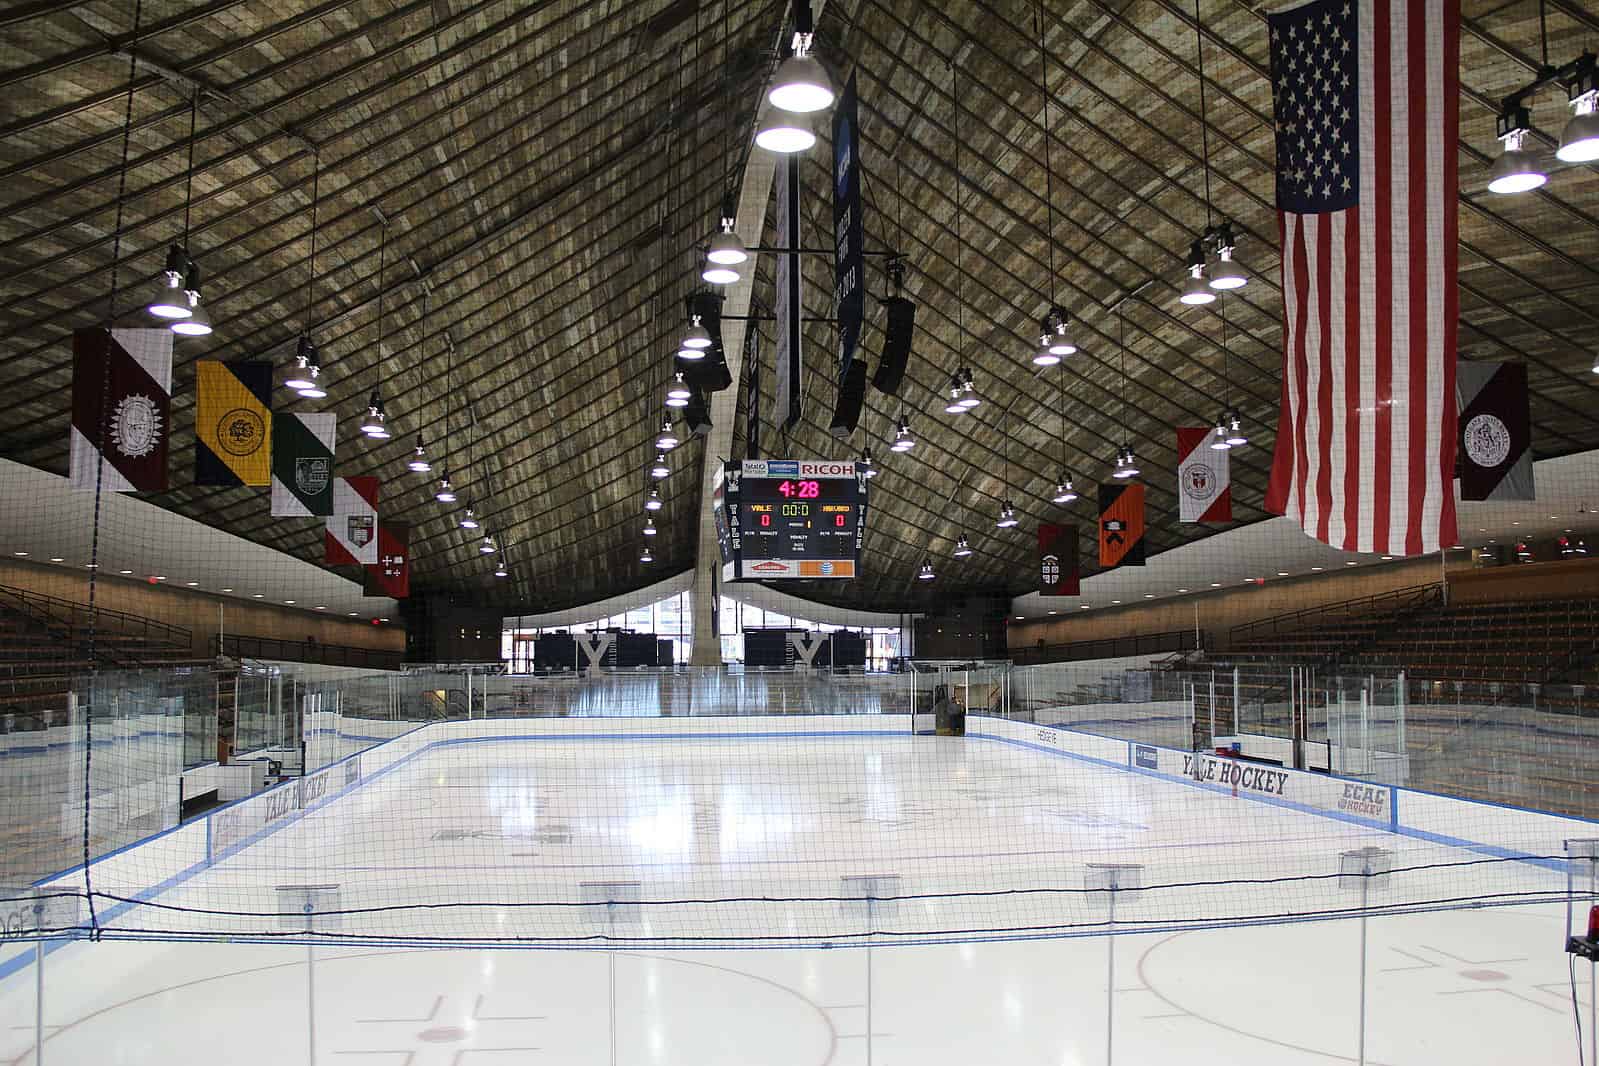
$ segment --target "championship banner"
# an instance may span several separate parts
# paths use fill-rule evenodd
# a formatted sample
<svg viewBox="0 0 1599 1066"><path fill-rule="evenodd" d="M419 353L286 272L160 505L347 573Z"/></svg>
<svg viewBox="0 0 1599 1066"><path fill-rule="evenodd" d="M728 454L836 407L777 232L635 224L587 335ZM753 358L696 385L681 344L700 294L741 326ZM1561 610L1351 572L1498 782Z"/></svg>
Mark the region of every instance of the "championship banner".
<svg viewBox="0 0 1599 1066"><path fill-rule="evenodd" d="M839 381L844 380L854 359L864 319L863 238L856 79L853 72L833 113L832 132L834 194L833 215L835 242L835 302L838 317Z"/></svg>
<svg viewBox="0 0 1599 1066"><path fill-rule="evenodd" d="M1229 450L1213 450L1209 446L1215 432L1214 428L1192 427L1177 427L1179 518L1182 523L1232 522L1230 485Z"/></svg>
<svg viewBox="0 0 1599 1066"><path fill-rule="evenodd" d="M1526 364L1461 361L1457 364L1456 385L1458 411L1461 500L1535 500Z"/></svg>
<svg viewBox="0 0 1599 1066"><path fill-rule="evenodd" d="M335 477L333 481L333 515L327 520L325 538L325 561L330 565L369 565L379 563L377 502L379 494L379 479L375 476Z"/></svg>
<svg viewBox="0 0 1599 1066"><path fill-rule="evenodd" d="M1078 550L1078 531L1075 525L1040 524L1037 533L1039 557L1039 594L1044 597L1076 596L1080 594L1080 580Z"/></svg>
<svg viewBox="0 0 1599 1066"><path fill-rule="evenodd" d="M761 413L759 333L752 324L747 324L744 345L743 362L747 371L746 416L746 458L753 460L761 459Z"/></svg>
<svg viewBox="0 0 1599 1066"><path fill-rule="evenodd" d="M272 363L263 361L227 363L202 359L196 363L196 415L195 484L219 486L269 486L271 478L271 392L273 377Z"/></svg>
<svg viewBox="0 0 1599 1066"><path fill-rule="evenodd" d="M1140 483L1118 482L1098 485L1099 509L1099 565L1105 569L1126 566L1143 566L1145 562L1145 486Z"/></svg>
<svg viewBox="0 0 1599 1066"><path fill-rule="evenodd" d="M407 598L409 593L409 523L395 523L379 522L377 535L378 562L367 566L363 595L369 597Z"/></svg>
<svg viewBox="0 0 1599 1066"><path fill-rule="evenodd" d="M332 515L334 499L332 474L335 440L336 416L331 413L300 414L278 413L273 417L271 512L273 516L307 517Z"/></svg>
<svg viewBox="0 0 1599 1066"><path fill-rule="evenodd" d="M76 491L94 491L98 486L113 493L166 491L173 335L169 329L107 329L96 327L75 330L70 443L70 485Z"/></svg>
<svg viewBox="0 0 1599 1066"><path fill-rule="evenodd" d="M802 316L803 300L801 259L797 253L778 253L776 257L775 316L776 358L776 420L780 420L785 429L791 429L800 419L803 390ZM802 232L799 205L800 182L797 155L791 154L782 157L776 164L776 238L778 247L786 249L796 246Z"/></svg>

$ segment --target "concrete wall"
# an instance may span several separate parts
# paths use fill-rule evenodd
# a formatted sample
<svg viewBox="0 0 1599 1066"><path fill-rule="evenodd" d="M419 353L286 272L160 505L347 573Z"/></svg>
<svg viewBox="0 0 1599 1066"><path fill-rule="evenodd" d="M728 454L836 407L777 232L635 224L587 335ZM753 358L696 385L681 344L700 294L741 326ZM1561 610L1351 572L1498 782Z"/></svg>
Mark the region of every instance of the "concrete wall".
<svg viewBox="0 0 1599 1066"><path fill-rule="evenodd" d="M367 621L331 616L325 612L261 603L114 575L105 575L97 581L96 603L101 606L192 629L195 656L213 655L215 637L221 627L229 634L303 641L310 635L319 643L404 652L405 632L399 624L376 626ZM59 566L9 559L0 561L0 584L86 604L88 600L88 575Z"/></svg>

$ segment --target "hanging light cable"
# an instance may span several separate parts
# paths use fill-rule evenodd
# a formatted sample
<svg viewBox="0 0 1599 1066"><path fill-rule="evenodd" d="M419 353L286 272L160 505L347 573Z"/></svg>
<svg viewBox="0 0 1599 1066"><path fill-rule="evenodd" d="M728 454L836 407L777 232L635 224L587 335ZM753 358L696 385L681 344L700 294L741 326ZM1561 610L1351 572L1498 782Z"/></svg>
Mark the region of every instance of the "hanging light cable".
<svg viewBox="0 0 1599 1066"><path fill-rule="evenodd" d="M725 123L722 154L722 177L723 199L720 217L721 231L712 238L706 256L707 264L702 274L702 279L711 284L726 285L735 283L742 277L738 267L748 259L747 249L736 232L736 210L730 170L731 141L734 122ZM724 0L722 11L722 53L723 79L726 90L725 114L730 117L734 112L732 96L733 78L729 59L730 31L728 15L731 4Z"/></svg>
<svg viewBox="0 0 1599 1066"><path fill-rule="evenodd" d="M1079 498L1075 491L1071 474L1066 468L1065 457L1066 451L1064 401L1064 364L1057 376L1057 403L1059 434L1060 458L1062 469L1060 481L1057 485L1052 499L1055 504L1068 504Z"/></svg>
<svg viewBox="0 0 1599 1066"><path fill-rule="evenodd" d="M1125 330L1125 310L1118 304L1121 389L1121 421L1124 432L1128 431L1127 413L1128 407L1127 398L1128 382L1125 364L1126 349ZM1139 471L1131 444L1127 441L1118 453L1113 475L1116 479L1127 479L1138 475Z"/></svg>
<svg viewBox="0 0 1599 1066"><path fill-rule="evenodd" d="M1230 345L1227 332L1228 328L1225 306L1221 312L1221 324L1223 343L1223 381L1226 399L1228 406L1223 415L1227 430L1226 442L1230 448L1240 447L1248 443L1248 438L1243 429L1241 417L1237 409L1232 406L1230 374L1227 369L1230 356Z"/></svg>
<svg viewBox="0 0 1599 1066"><path fill-rule="evenodd" d="M199 273L189 253L190 235L190 217L192 202L192 188L196 135L198 91L191 93L191 117L188 150L188 161L185 186L184 243L186 259L185 282L185 294L190 304L190 314L171 323L169 327L173 333L183 336L206 336L213 331L207 310L200 304Z"/></svg>
<svg viewBox="0 0 1599 1066"><path fill-rule="evenodd" d="M360 430L371 439L387 439L390 435L386 425L386 416L381 397L381 386L383 363L383 318L384 284L386 264L387 219L379 213L380 225L380 262L378 276L378 293L376 319L377 343L374 365L376 379L369 400L367 416Z"/></svg>
<svg viewBox="0 0 1599 1066"><path fill-rule="evenodd" d="M319 157L313 153L313 178L311 223L309 237L308 271L305 295L305 311L301 334L297 342L295 369L284 385L295 390L304 398L324 398L327 392L318 384L321 369L318 349L311 335L311 322L316 272L316 248L319 200Z"/></svg>
<svg viewBox="0 0 1599 1066"><path fill-rule="evenodd" d="M961 171L960 128L961 109L959 96L958 71L953 53L949 61L951 84L951 95L954 108L953 135L954 173L956 188L955 223L957 252L958 358L963 358L966 349L965 304L964 248L962 218L964 210L964 189ZM964 402L965 386L962 376L962 368L958 366L953 377L950 402L945 407L946 413L958 415L969 409Z"/></svg>
<svg viewBox="0 0 1599 1066"><path fill-rule="evenodd" d="M1044 101L1043 127L1046 179L1047 232L1050 309L1042 321L1039 347L1031 359L1034 364L1043 367L1058 365L1064 357L1078 351L1067 336L1067 316L1057 303L1055 252L1055 233L1053 213L1053 170L1052 165L1048 55L1042 17L1042 0L1034 12L1035 29L1039 37L1041 74Z"/></svg>
<svg viewBox="0 0 1599 1066"><path fill-rule="evenodd" d="M188 264L187 244L189 232L188 214L192 185L186 185L183 243L169 246L161 278L157 282L156 292L146 309L154 317L169 321L189 318L193 313L183 288ZM194 121L193 98L191 98L191 116L189 177L185 180L192 183L192 170Z"/></svg>
<svg viewBox="0 0 1599 1066"><path fill-rule="evenodd" d="M1206 115L1206 94L1203 61L1202 33L1199 26L1199 0L1195 0L1197 81L1200 99L1200 123L1201 127L1206 237L1210 236L1212 223L1210 160L1208 150L1208 121ZM1217 298L1205 279L1205 237L1192 242L1187 262L1188 275L1180 295L1180 301L1186 305L1197 306L1209 304Z"/></svg>

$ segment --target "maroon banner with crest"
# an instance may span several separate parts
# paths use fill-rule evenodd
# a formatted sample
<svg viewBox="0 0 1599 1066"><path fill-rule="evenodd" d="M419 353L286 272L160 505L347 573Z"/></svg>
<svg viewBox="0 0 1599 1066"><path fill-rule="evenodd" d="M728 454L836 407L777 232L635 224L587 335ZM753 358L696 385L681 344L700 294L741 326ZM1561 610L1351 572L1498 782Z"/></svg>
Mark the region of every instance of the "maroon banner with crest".
<svg viewBox="0 0 1599 1066"><path fill-rule="evenodd" d="M112 329L97 327L75 330L70 443L70 483L75 491L151 492L166 490L171 388L172 334L168 329Z"/></svg>
<svg viewBox="0 0 1599 1066"><path fill-rule="evenodd" d="M1039 595L1047 597L1076 596L1080 594L1080 580L1077 526L1073 525L1040 524L1037 533L1039 560Z"/></svg>
<svg viewBox="0 0 1599 1066"><path fill-rule="evenodd" d="M374 597L406 598L409 594L409 523L380 521L378 525L378 540L379 562L366 566L365 596Z"/></svg>

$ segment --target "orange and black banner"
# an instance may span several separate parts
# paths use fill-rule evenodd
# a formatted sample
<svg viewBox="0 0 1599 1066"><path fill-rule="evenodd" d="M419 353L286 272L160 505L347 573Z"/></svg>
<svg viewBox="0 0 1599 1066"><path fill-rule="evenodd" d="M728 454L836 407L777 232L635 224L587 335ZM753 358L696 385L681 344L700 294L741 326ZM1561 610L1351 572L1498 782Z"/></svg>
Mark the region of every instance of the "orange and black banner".
<svg viewBox="0 0 1599 1066"><path fill-rule="evenodd" d="M1080 594L1080 580L1078 560L1078 531L1075 525L1060 525L1044 523L1039 525L1037 533L1039 557L1039 595L1047 597L1076 596Z"/></svg>
<svg viewBox="0 0 1599 1066"><path fill-rule="evenodd" d="M1141 483L1112 483L1099 485L1099 565L1105 569L1126 566L1143 566L1145 562L1145 486Z"/></svg>

